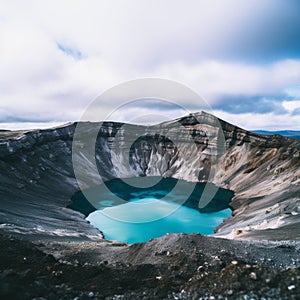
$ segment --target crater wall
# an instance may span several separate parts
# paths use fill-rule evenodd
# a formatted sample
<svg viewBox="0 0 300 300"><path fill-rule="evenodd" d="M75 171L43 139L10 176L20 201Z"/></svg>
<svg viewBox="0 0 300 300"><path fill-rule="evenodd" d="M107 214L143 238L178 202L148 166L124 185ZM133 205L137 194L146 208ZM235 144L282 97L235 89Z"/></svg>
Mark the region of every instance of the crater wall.
<svg viewBox="0 0 300 300"><path fill-rule="evenodd" d="M103 182L115 178L126 178L136 176L160 176L177 178L189 181L210 181L221 187L233 190L236 194L231 203L233 210L233 217L229 218L218 228L216 236L238 239L300 239L300 142L277 135L267 136L251 133L218 119L211 115L203 112L172 121L153 126L142 126L111 122L101 123L95 146L96 172L83 143L75 141L78 150L73 156L81 171L90 176L79 184L87 188L92 187L98 183L100 177ZM48 130L22 131L0 131L0 176L1 180L0 193L1 200L0 219L2 230L17 234L24 235L30 232L36 237L45 236L49 238L102 239L101 234L87 223L81 214L65 207L70 203L70 198L79 188L73 169L72 152L74 134L77 122ZM100 124L85 123L83 135L85 140L94 135Z"/></svg>

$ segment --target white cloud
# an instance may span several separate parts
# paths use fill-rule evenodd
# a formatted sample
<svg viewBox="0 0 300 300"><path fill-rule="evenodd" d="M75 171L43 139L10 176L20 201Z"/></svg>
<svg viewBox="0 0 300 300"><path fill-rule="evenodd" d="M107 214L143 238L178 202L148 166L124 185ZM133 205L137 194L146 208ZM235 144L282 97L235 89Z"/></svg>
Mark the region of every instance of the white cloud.
<svg viewBox="0 0 300 300"><path fill-rule="evenodd" d="M11 123L0 123L0 129L3 130L22 130L39 129L43 129L52 128L57 126L61 126L63 124L60 122L21 122L13 123L9 122Z"/></svg>
<svg viewBox="0 0 300 300"><path fill-rule="evenodd" d="M12 119L65 121L79 119L84 110L91 101L105 90L121 82L141 77L158 77L172 79L187 85L204 97L211 106L222 106L223 96L240 95L247 96L266 95L275 97L287 93L285 88L299 85L300 77L300 59L286 59L262 65L244 60L238 62L230 59L230 54L234 56L239 54L241 44L246 43L254 20L260 18L273 24L273 14L288 4L278 0L276 8L271 0L242 2L238 0L218 1L191 1L147 1L143 0L119 1L66 1L12 1L0 2L0 120ZM82 52L82 59L76 59L59 49L58 44L75 52ZM103 109L109 113L115 106L114 102L103 103ZM197 109L197 105L186 100L178 104ZM268 125L257 118L262 126Z"/></svg>
<svg viewBox="0 0 300 300"><path fill-rule="evenodd" d="M220 95L277 95L284 92L284 88L288 85L294 85L298 83L300 79L300 60L285 60L266 66L252 65L236 63L230 63L215 61L211 61L205 62L191 66L183 64L167 65L158 70L157 74L163 74L163 76L181 81L189 85L206 98L213 104L218 100Z"/></svg>
<svg viewBox="0 0 300 300"><path fill-rule="evenodd" d="M292 101L283 101L282 106L283 104L283 106L289 113L293 113L295 110L300 109L300 100L296 100ZM299 122L300 124L300 121Z"/></svg>
<svg viewBox="0 0 300 300"><path fill-rule="evenodd" d="M259 130L263 129L272 131L288 129L300 130L300 124L299 119L300 121L299 115L291 115L287 113L286 114L278 115L272 113L264 114L251 113L239 114L231 114L226 112L220 111L215 111L215 115L220 118L228 122L248 130Z"/></svg>

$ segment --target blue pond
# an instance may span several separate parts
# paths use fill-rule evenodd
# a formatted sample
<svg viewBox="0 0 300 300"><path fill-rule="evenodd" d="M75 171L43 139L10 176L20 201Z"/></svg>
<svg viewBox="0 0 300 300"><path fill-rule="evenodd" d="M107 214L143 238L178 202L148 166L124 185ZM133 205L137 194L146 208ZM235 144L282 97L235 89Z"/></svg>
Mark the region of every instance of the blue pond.
<svg viewBox="0 0 300 300"><path fill-rule="evenodd" d="M123 241L130 243L144 242L154 238L162 236L168 233L200 233L205 235L214 233L214 229L223 222L224 219L231 216L232 211L229 207L229 203L234 193L229 190L218 188L212 184L200 183L193 183L171 178L166 178L154 177L150 178L144 177L132 178L124 180L118 179L114 179L94 188L76 193L72 198L72 203L69 207L85 214L89 222L103 233L106 239ZM199 201L207 187L214 191L214 196L204 207L199 205Z"/></svg>
<svg viewBox="0 0 300 300"><path fill-rule="evenodd" d="M90 214L87 219L94 226L103 232L106 239L123 241L130 243L134 243L147 241L153 238L162 236L168 233L200 233L205 235L213 233L215 228L226 218L232 214L229 208L218 212L208 213L201 213L195 209L171 202L164 201L153 198L145 198L140 200L130 202L112 207L105 208L102 210L98 210ZM152 219L154 221L148 221Z"/></svg>

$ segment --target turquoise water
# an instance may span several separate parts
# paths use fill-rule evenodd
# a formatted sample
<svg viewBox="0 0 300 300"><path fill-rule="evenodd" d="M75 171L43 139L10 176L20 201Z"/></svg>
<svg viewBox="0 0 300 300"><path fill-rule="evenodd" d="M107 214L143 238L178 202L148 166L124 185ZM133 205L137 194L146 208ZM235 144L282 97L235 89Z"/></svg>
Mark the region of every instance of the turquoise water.
<svg viewBox="0 0 300 300"><path fill-rule="evenodd" d="M205 235L214 233L214 229L226 218L232 215L229 208L217 212L205 213L200 213L198 210L169 201L165 201L151 197L140 199L135 198L127 203L109 207L104 207L112 204L107 200L103 200L102 209L92 212L87 218L90 223L104 233L105 238L109 240L117 240L130 243L144 242L154 238L162 236L168 233L200 233Z"/></svg>
<svg viewBox="0 0 300 300"><path fill-rule="evenodd" d="M204 235L213 234L216 227L222 223L224 219L231 216L229 204L234 194L232 191L217 187L211 183L199 182L195 183L173 178L164 178L157 176L155 177L138 177L122 179L116 178L89 189L75 193L72 197L72 202L68 207L84 214L90 223L103 232L106 239L123 241L130 243L142 242L171 233L200 233Z"/></svg>

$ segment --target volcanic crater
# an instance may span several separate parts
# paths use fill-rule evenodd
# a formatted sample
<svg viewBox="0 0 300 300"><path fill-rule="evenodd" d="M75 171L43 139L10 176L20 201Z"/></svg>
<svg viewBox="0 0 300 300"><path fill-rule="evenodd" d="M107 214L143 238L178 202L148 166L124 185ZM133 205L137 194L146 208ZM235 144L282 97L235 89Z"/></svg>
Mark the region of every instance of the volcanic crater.
<svg viewBox="0 0 300 300"><path fill-rule="evenodd" d="M5 247L1 254L1 282L0 294L5 297L24 299L43 297L51 299L87 298L110 299L198 299L202 297L225 297L239 299L243 297L268 297L272 299L297 299L300 294L300 262L299 257L300 241L300 141L278 135L267 136L249 132L230 124L204 112L199 112L176 120L148 126L112 122L92 123L72 123L51 129L26 131L0 131L0 187L1 203L0 214L1 242ZM122 242L105 240L101 232L86 221L85 216L95 209L94 201L76 202L74 195L99 185L112 180L156 176L193 182L210 183L219 188L232 191L234 195L229 204L233 212L209 237L199 235L171 234L148 242L131 245ZM93 135L97 137L92 153L85 143ZM216 211L223 205L220 199L211 204ZM80 136L75 130L81 127Z"/></svg>

